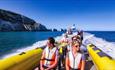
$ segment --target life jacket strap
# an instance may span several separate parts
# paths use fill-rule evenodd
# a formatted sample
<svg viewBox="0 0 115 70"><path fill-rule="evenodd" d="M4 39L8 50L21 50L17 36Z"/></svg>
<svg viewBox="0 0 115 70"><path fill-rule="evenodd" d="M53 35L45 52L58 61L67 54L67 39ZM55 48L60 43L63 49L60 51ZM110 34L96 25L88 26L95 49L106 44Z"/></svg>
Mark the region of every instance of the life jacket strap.
<svg viewBox="0 0 115 70"><path fill-rule="evenodd" d="M43 60L52 61L56 61L52 59L43 58L45 59L40 59Z"/></svg>

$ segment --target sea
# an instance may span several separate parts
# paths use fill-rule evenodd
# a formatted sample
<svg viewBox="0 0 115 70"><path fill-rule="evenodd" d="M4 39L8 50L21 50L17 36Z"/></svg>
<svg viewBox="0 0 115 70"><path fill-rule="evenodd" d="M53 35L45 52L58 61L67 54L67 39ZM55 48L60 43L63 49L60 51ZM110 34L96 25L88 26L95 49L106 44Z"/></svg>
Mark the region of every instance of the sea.
<svg viewBox="0 0 115 70"><path fill-rule="evenodd" d="M30 50L35 48L43 46L46 42L48 37L54 37L57 41L59 38L64 32L0 32L0 59L2 59L16 54L20 53L24 51ZM100 38L105 41L107 42L114 43L115 43L115 31L85 31L88 33L93 34L96 38Z"/></svg>

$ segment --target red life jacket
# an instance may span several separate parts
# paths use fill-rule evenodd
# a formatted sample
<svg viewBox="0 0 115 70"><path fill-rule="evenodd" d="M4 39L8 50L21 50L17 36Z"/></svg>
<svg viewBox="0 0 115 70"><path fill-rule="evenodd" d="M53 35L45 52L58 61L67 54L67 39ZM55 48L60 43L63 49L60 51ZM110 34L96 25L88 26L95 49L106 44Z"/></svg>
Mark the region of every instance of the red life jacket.
<svg viewBox="0 0 115 70"><path fill-rule="evenodd" d="M45 59L44 59L42 64L45 66L49 66L53 64L54 64L56 57L58 57L56 54L58 53L55 51L58 51L56 47L55 47L51 49L50 50L47 46L44 50Z"/></svg>

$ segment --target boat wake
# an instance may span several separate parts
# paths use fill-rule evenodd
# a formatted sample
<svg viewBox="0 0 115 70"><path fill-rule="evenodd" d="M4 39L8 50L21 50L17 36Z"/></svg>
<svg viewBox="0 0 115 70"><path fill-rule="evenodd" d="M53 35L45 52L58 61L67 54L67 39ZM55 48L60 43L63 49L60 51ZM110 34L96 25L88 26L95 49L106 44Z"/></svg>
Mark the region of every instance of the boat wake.
<svg viewBox="0 0 115 70"><path fill-rule="evenodd" d="M114 59L115 59L115 50L114 45L115 47L115 42L109 42L102 38L99 38L94 35L95 34L86 33L85 31L84 36L83 44L88 45L86 44L92 43L93 44L101 50ZM43 40L41 41L35 42L35 43L31 45L24 48L21 48L16 50L16 49L12 52L8 54L7 54L0 58L6 58L20 53L23 52L34 49L40 47L45 46L47 41L48 40ZM62 38L62 36L59 36L55 37L55 40L58 41ZM75 34L75 33L74 32L74 34Z"/></svg>
<svg viewBox="0 0 115 70"><path fill-rule="evenodd" d="M115 42L109 42L102 38L99 38L92 34L88 33L83 33L85 34L84 37L85 41L84 39L84 44L86 44L86 45L90 43L91 43L101 50L102 51L112 58L115 59L115 49L114 45L115 47Z"/></svg>

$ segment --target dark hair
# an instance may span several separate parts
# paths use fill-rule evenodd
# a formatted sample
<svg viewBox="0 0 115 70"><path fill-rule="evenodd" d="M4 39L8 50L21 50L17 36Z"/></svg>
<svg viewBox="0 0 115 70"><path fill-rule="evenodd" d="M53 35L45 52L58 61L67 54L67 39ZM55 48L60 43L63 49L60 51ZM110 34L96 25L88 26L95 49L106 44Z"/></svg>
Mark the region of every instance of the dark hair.
<svg viewBox="0 0 115 70"><path fill-rule="evenodd" d="M75 37L77 36L74 36L70 39L74 40L74 38L78 39Z"/></svg>
<svg viewBox="0 0 115 70"><path fill-rule="evenodd" d="M53 37L49 37L48 39L51 44L54 44L55 43L55 39Z"/></svg>

